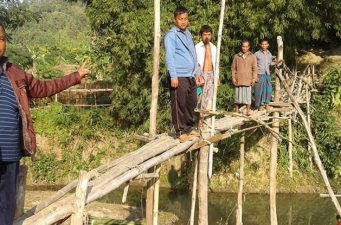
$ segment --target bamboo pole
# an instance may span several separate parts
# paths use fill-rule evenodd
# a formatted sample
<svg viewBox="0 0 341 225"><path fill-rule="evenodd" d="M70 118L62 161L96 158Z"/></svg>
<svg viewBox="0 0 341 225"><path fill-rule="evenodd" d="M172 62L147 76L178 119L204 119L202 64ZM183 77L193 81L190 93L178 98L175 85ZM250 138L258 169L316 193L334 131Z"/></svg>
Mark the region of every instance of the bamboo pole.
<svg viewBox="0 0 341 225"><path fill-rule="evenodd" d="M123 204L126 203L128 193L130 184L130 182L126 182L126 184L124 188L122 199L122 201L121 201Z"/></svg>
<svg viewBox="0 0 341 225"><path fill-rule="evenodd" d="M85 207L87 194L88 185L90 178L90 174L84 171L80 171L79 180L78 185L76 191L76 204L77 210L71 217L71 225L80 225L87 224L87 219L88 221L87 215L85 211Z"/></svg>
<svg viewBox="0 0 341 225"><path fill-rule="evenodd" d="M191 205L190 223L190 225L194 225L195 212L196 202L197 189L198 175L198 155L196 152L195 157L194 169L193 182L192 192Z"/></svg>
<svg viewBox="0 0 341 225"><path fill-rule="evenodd" d="M289 166L288 166L290 177L293 177L293 157L292 153L293 147L292 140L293 142L292 129L292 120L290 117L288 120L288 140L289 138L288 145L288 150L289 162Z"/></svg>
<svg viewBox="0 0 341 225"><path fill-rule="evenodd" d="M305 88L306 102L306 107L307 107L306 111L307 117L307 121L309 125L309 127L311 127L311 123L310 108L310 96L309 91L308 84L305 84ZM311 169L313 166L313 162L310 143L308 143L307 148L309 155L309 159ZM309 84L309 81L308 82Z"/></svg>
<svg viewBox="0 0 341 225"><path fill-rule="evenodd" d="M216 107L217 95L220 69L219 71L220 63L220 52L221 46L222 34L224 19L225 6L226 0L221 0L221 5L220 18L218 34L216 58L214 76L214 91L212 105L212 111L216 112ZM214 147L212 143L209 148L209 158L208 173L208 177L211 178L212 176L213 156L213 149ZM211 136L213 136L215 132L215 116L213 116L211 122Z"/></svg>
<svg viewBox="0 0 341 225"><path fill-rule="evenodd" d="M154 186L154 196L153 201L154 199L153 212L153 225L158 225L158 221L159 207L159 195L160 181L160 177L157 177ZM157 165L156 168L156 173L158 174L160 173L161 165Z"/></svg>
<svg viewBox="0 0 341 225"><path fill-rule="evenodd" d="M20 165L19 171L19 177L17 190L16 203L16 207L15 218L17 218L24 214L24 210L25 198L26 184L26 180L27 176L28 166L24 165Z"/></svg>
<svg viewBox="0 0 341 225"><path fill-rule="evenodd" d="M314 136L312 134L311 129L307 120L303 112L298 103L293 95L290 91L290 89L288 85L281 74L277 72L277 75L281 81L282 84L289 96L294 105L294 106L301 118L304 126L306 130L311 146L312 151L314 158L315 163L319 170L321 174L323 180L334 205L339 215L341 215L341 208L328 179L328 177L320 158L317 148Z"/></svg>
<svg viewBox="0 0 341 225"><path fill-rule="evenodd" d="M153 63L153 67L152 88L152 96L150 114L150 125L149 132L150 136L155 136L156 134L156 128L157 106L158 102L159 82L159 73L160 51L160 42L161 38L160 19L160 0L154 0L154 42Z"/></svg>
<svg viewBox="0 0 341 225"><path fill-rule="evenodd" d="M152 179L147 182L146 207L146 213L145 211L146 217L146 225L153 225L153 218L154 194L154 187L155 181L156 180ZM156 170L153 168L151 168L147 171L149 172L153 172Z"/></svg>
<svg viewBox="0 0 341 225"><path fill-rule="evenodd" d="M278 224L277 220L276 203L276 186L277 162L278 140L273 135L272 138L271 142L270 163L270 219L271 225L276 225ZM277 59L278 61L283 60L283 44L282 37L278 35L277 40L278 52ZM279 100L280 102L280 82L279 78L276 77L275 84L275 88L274 101L278 102ZM273 124L273 130L277 133L279 133L279 120L275 118L278 117L279 113L274 111L273 116L276 117L272 120L276 123ZM278 73L281 73L281 76L283 71L279 69Z"/></svg>
<svg viewBox="0 0 341 225"><path fill-rule="evenodd" d="M243 191L244 173L244 168L245 150L245 133L242 133L242 135L240 141L240 163L239 178L239 182L238 195L237 202L236 221L236 225L241 225L243 224L242 219L242 209L243 195Z"/></svg>
<svg viewBox="0 0 341 225"><path fill-rule="evenodd" d="M208 164L209 150L210 150L209 146L205 146L201 148L200 147L199 156L199 160L198 181L198 204L199 208L198 219L198 225L208 225Z"/></svg>

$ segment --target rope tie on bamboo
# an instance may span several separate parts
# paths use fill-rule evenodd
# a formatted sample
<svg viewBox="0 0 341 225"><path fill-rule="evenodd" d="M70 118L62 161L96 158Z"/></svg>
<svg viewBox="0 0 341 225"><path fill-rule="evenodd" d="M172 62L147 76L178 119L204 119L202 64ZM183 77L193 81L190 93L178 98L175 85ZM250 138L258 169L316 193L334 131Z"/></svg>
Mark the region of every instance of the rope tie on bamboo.
<svg viewBox="0 0 341 225"><path fill-rule="evenodd" d="M136 165L135 168L136 168L140 171L138 172L143 172L144 171L142 166L140 165Z"/></svg>

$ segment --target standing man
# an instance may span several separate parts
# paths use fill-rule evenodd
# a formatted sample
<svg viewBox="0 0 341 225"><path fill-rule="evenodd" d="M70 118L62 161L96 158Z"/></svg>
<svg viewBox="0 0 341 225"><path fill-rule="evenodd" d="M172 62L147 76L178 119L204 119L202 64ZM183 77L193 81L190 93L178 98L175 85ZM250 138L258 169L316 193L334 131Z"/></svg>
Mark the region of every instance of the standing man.
<svg viewBox="0 0 341 225"><path fill-rule="evenodd" d="M201 100L199 103L199 106L201 109L210 110L212 109L212 105L214 90L214 74L216 59L216 52L217 50L215 44L211 43L212 37L212 28L208 25L203 25L200 30L201 41L195 46L199 65L200 65L201 69L201 75L203 84Z"/></svg>
<svg viewBox="0 0 341 225"><path fill-rule="evenodd" d="M195 136L198 136L198 132L193 130L194 120L194 110L197 104L196 93L196 76L201 72L197 62L197 58L195 48L190 31L187 29L189 17L189 13L187 9L183 7L178 7L174 13L174 19L175 25L168 32L165 37L164 41L166 53L166 64L170 87L171 104L172 114L172 122L177 136L181 142L189 140Z"/></svg>
<svg viewBox="0 0 341 225"><path fill-rule="evenodd" d="M255 55L250 52L250 45L249 41L243 40L241 47L241 52L235 55L233 60L232 67L232 81L235 88L235 109L236 113L239 113L239 107L242 105L246 105L247 110L246 114L251 116L251 88L257 81L257 63Z"/></svg>
<svg viewBox="0 0 341 225"><path fill-rule="evenodd" d="M81 82L81 79L90 74L91 72L82 66L78 71L58 79L42 81L37 80L30 74L13 64L9 62L5 56L6 46L6 35L4 27L0 23L0 225L12 225L16 208L16 196L20 159L24 156L30 156L34 158L36 147L36 142L35 135L29 109L29 98L39 98L51 96L69 87Z"/></svg>
<svg viewBox="0 0 341 225"><path fill-rule="evenodd" d="M269 111L269 109L268 105L271 100L272 96L272 87L270 70L270 66L274 66L278 65L282 63L282 61L277 62L273 61L273 57L270 51L268 50L269 46L269 42L267 39L263 39L259 41L260 50L255 53L256 59L257 57L258 77L258 81L255 85L255 107L259 109L260 111L265 110Z"/></svg>

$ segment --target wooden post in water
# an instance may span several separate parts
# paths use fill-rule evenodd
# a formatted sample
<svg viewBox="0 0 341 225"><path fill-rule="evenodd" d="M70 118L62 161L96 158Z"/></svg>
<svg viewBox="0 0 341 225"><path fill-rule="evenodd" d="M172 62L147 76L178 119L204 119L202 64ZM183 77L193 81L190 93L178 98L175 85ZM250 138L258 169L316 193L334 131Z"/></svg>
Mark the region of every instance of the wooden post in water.
<svg viewBox="0 0 341 225"><path fill-rule="evenodd" d="M156 129L157 107L158 102L159 80L159 72L160 50L160 42L161 38L160 23L160 0L154 0L154 44L153 63L153 67L152 88L152 97L151 101L150 118L150 122L149 135L151 136L155 136L156 134Z"/></svg>
<svg viewBox="0 0 341 225"><path fill-rule="evenodd" d="M198 177L198 153L195 153L194 173L193 178L192 196L191 203L191 208L190 221L189 225L194 225L195 212L196 204L197 187Z"/></svg>
<svg viewBox="0 0 341 225"><path fill-rule="evenodd" d="M245 146L245 133L242 133L242 135L240 141L240 163L239 178L239 182L238 197L237 202L236 221L236 225L241 225L243 224L242 219L242 210L243 194L243 190L244 172Z"/></svg>
<svg viewBox="0 0 341 225"><path fill-rule="evenodd" d="M25 195L26 187L26 180L27 176L28 166L24 165L20 165L19 171L18 186L16 200L16 207L15 218L19 218L24 212Z"/></svg>
<svg viewBox="0 0 341 225"><path fill-rule="evenodd" d="M276 189L277 183L276 179L277 169L277 157L278 145L278 141L273 135L272 138L271 142L270 163L270 219L271 225L276 225L278 224L277 220L276 203ZM282 37L278 35L277 39L278 51L277 59L278 61L283 60L283 44ZM276 77L275 84L274 102L279 102L280 100L280 81L278 77ZM278 112L274 112L273 114L274 118L273 130L277 133L279 133L279 120L276 118L280 117ZM277 72L282 74L282 69L281 69Z"/></svg>
<svg viewBox="0 0 341 225"><path fill-rule="evenodd" d="M80 172L77 189L76 190L76 200L77 210L71 217L71 225L80 225L87 224L87 215L85 211L85 207L87 195L88 185L90 178L90 174L84 171L80 171Z"/></svg>
<svg viewBox="0 0 341 225"><path fill-rule="evenodd" d="M290 117L288 120L288 150L289 162L289 166L288 166L290 177L293 177L293 157L292 153L293 147L292 140L293 142L292 129L292 120Z"/></svg>

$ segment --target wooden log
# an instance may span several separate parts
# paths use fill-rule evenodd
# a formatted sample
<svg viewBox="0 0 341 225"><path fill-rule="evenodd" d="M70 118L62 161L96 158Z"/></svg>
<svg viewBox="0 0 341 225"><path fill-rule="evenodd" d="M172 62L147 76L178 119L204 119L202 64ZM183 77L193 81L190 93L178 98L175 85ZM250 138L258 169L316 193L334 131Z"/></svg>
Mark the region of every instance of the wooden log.
<svg viewBox="0 0 341 225"><path fill-rule="evenodd" d="M71 217L71 225L80 225L87 224L87 219L88 221L87 215L85 211L85 207L87 194L88 185L90 178L90 174L84 171L80 171L79 180L78 185L76 191L76 204L77 210Z"/></svg>
<svg viewBox="0 0 341 225"><path fill-rule="evenodd" d="M26 184L26 180L27 176L28 166L24 165L20 165L19 172L20 170L19 174L18 183L16 201L16 207L15 218L18 218L23 215L24 211L25 198Z"/></svg>
<svg viewBox="0 0 341 225"><path fill-rule="evenodd" d="M303 112L292 93L291 93L288 85L281 74L277 73L277 77L280 79L283 86L287 92L290 98L293 103L295 108L300 116L307 133L311 146L314 158L315 163L319 170L321 174L323 180L334 205L339 215L341 215L341 208L339 203L336 197L328 179L328 177L320 158L317 148L314 136L312 134L311 129L307 120Z"/></svg>
<svg viewBox="0 0 341 225"><path fill-rule="evenodd" d="M160 23L160 0L154 0L154 43L153 62L153 66L152 87L151 103L150 114L150 125L149 132L150 136L155 136L156 134L156 129L157 107L158 102L159 82L159 73L160 51L161 32Z"/></svg>
<svg viewBox="0 0 341 225"><path fill-rule="evenodd" d="M197 189L198 173L198 154L196 151L195 156L194 170L193 179L192 195L191 202L191 207L190 220L189 225L194 225L195 212L196 204Z"/></svg>
<svg viewBox="0 0 341 225"><path fill-rule="evenodd" d="M154 197L154 185L155 181L156 180L152 179L147 182L147 186L146 203L146 210L145 214L146 218L146 225L153 225L153 209L154 203L153 205ZM155 171L155 169L153 168L151 168L147 171L151 173Z"/></svg>
<svg viewBox="0 0 341 225"><path fill-rule="evenodd" d="M154 189L153 208L153 225L158 225L159 206L159 197L160 181L159 177L155 179ZM156 168L156 173L159 174L161 169L161 165L157 165Z"/></svg>
<svg viewBox="0 0 341 225"><path fill-rule="evenodd" d="M198 204L199 208L198 217L198 225L208 225L208 173L208 164L209 150L209 146L205 146L201 148L200 147L199 156L199 161L198 182Z"/></svg>
<svg viewBox="0 0 341 225"><path fill-rule="evenodd" d="M237 202L236 221L236 225L241 225L243 224L242 219L242 214L243 210L242 209L243 195L243 191L244 173L244 168L245 150L245 133L242 133L242 135L240 141L240 161L239 178L239 182L238 195Z"/></svg>
<svg viewBox="0 0 341 225"><path fill-rule="evenodd" d="M214 76L214 89L212 105L212 111L216 111L217 94L218 88L219 79L220 71L219 66L220 68L220 53L222 38L222 33L224 21L225 6L226 0L221 0L221 6L220 17L218 33L217 44L216 58ZM209 148L209 158L208 173L208 177L211 178L212 177L213 159L213 157L214 147L212 143ZM215 121L216 119L214 115L211 120L211 135L212 137L215 133Z"/></svg>
<svg viewBox="0 0 341 225"><path fill-rule="evenodd" d="M292 140L293 142L292 127L292 120L290 119L288 119L288 140L289 138L288 145L288 149L289 165L288 167L289 171L290 177L293 177L293 156L292 152L293 148Z"/></svg>
<svg viewBox="0 0 341 225"><path fill-rule="evenodd" d="M270 165L270 217L270 221L271 225L276 225L278 224L277 220L276 199L276 189L277 183L276 179L277 171L277 159L278 143L278 139L276 139L273 135L271 140ZM277 36L277 42L278 52L277 59L278 61L283 60L283 41L281 36ZM277 102L280 100L280 82L279 78L276 77L275 84L275 88L274 101ZM276 123L273 124L273 128L274 132L279 133L279 120L275 118L275 119L272 120ZM275 117L279 117L279 113L274 111L273 116ZM278 73L282 74L283 70L279 68Z"/></svg>

